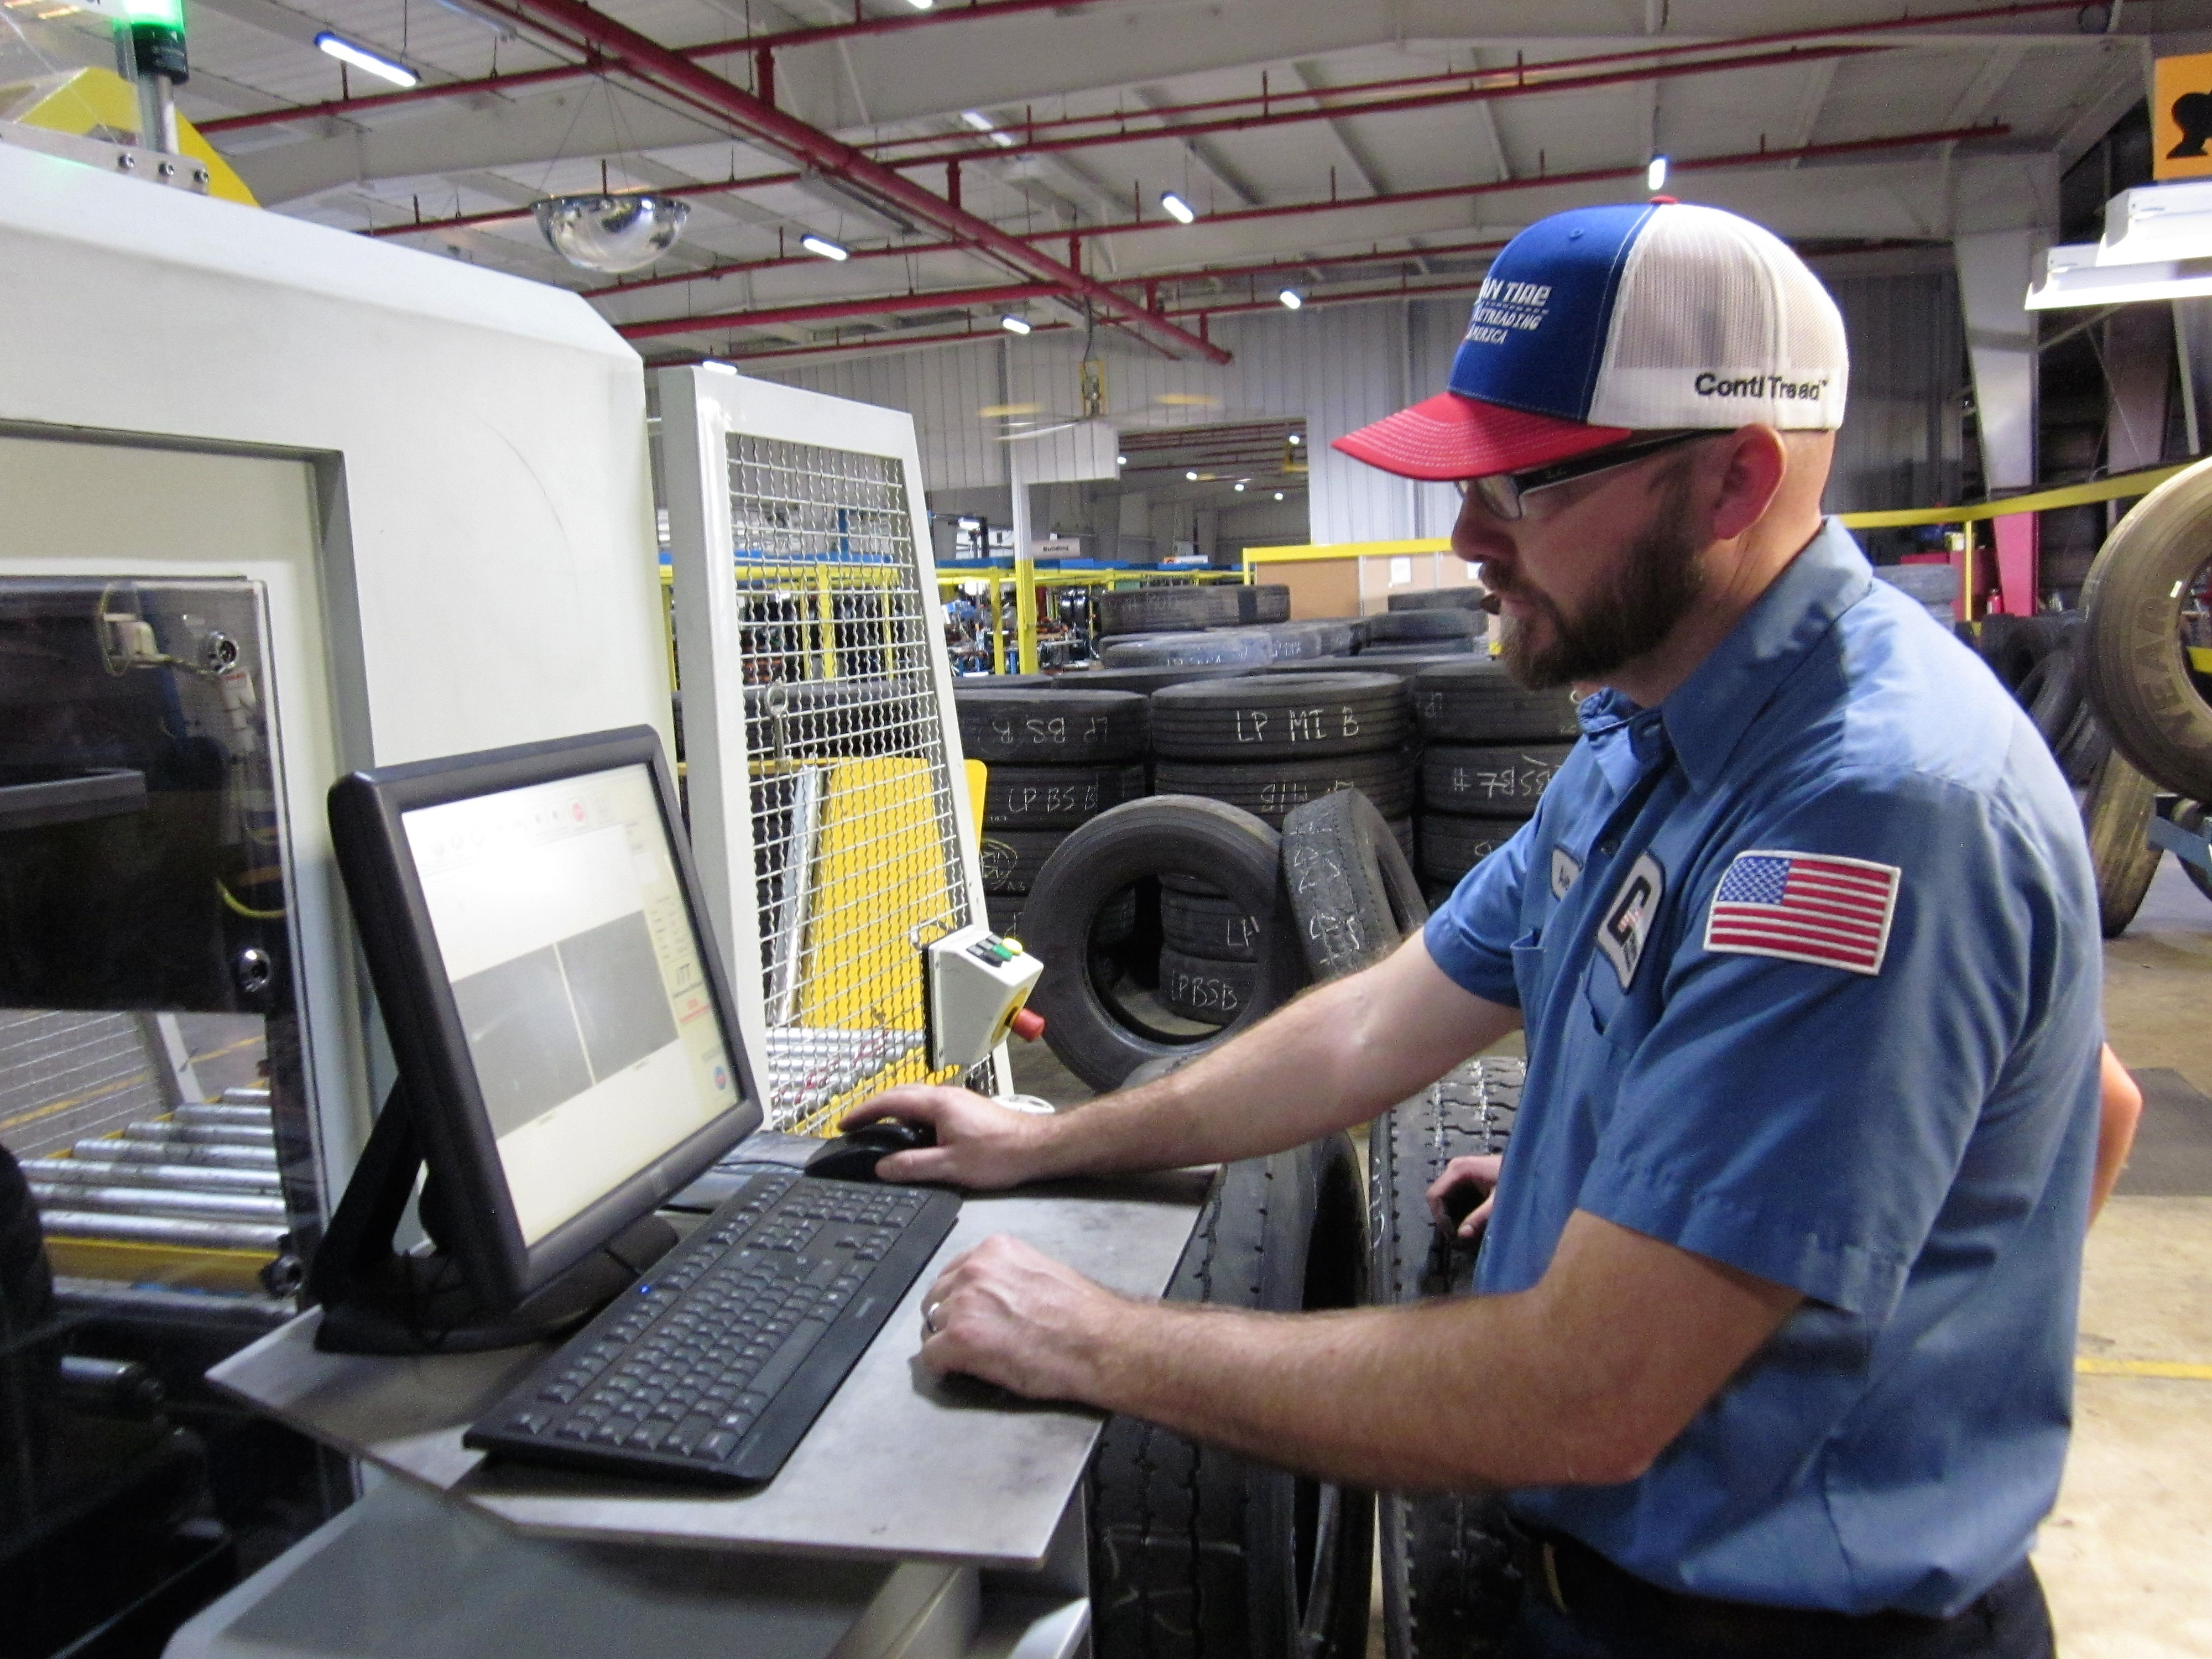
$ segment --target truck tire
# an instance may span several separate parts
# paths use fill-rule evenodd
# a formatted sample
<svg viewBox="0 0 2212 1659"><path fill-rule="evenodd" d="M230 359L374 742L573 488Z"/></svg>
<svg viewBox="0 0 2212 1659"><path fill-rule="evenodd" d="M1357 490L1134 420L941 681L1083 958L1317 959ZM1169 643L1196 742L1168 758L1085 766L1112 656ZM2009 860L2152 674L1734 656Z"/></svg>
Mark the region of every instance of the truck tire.
<svg viewBox="0 0 2212 1659"><path fill-rule="evenodd" d="M1392 673L1410 679L1427 669L1444 665L1459 665L1473 660L1488 660L1487 657L1473 651L1473 641L1463 641L1464 649L1439 649L1434 641L1423 645L1419 643L1383 647L1363 646L1353 662L1358 671Z"/></svg>
<svg viewBox="0 0 2212 1659"><path fill-rule="evenodd" d="M1149 731L1149 702L1139 693L1113 690L1036 690L955 684L954 700L964 756L994 765L1094 765L1143 760Z"/></svg>
<svg viewBox="0 0 2212 1659"><path fill-rule="evenodd" d="M1391 610L1369 617L1369 636L1374 644L1399 643L1469 638L1484 631L1484 618L1481 612L1458 607L1430 607L1409 610Z"/></svg>
<svg viewBox="0 0 2212 1659"><path fill-rule="evenodd" d="M2158 787L2116 748L2108 754L2088 789L2083 806L2084 823L2096 877L2100 926L2105 939L2118 938L2133 920L2156 872L2161 850L2147 843L2148 829L2155 805Z"/></svg>
<svg viewBox="0 0 2212 1659"><path fill-rule="evenodd" d="M1363 647L1359 653L1362 659L1370 657L1383 659L1395 656L1462 659L1478 654L1475 638L1443 639L1384 640L1378 635L1373 642ZM1453 614L1456 613L1410 612L1401 615Z"/></svg>
<svg viewBox="0 0 2212 1659"><path fill-rule="evenodd" d="M1130 1418L1111 1418L1091 1463L1088 1507L1095 1659L1362 1659L1370 1595L1373 1504L1368 1494L1314 1483ZM1167 1299L1283 1314L1357 1305L1365 1291L1366 1245L1356 1156L1340 1133L1294 1151L1227 1165L1218 1173L1166 1293Z"/></svg>
<svg viewBox="0 0 2212 1659"><path fill-rule="evenodd" d="M1468 817L1437 813L1424 815L1419 827L1419 868L1422 874L1435 882L1455 885L1477 863L1504 844L1527 821L1522 819Z"/></svg>
<svg viewBox="0 0 2212 1659"><path fill-rule="evenodd" d="M2212 464L2200 463L2159 486L2130 510L2105 542L2090 568L2081 596L2086 629L2086 677L2089 702L2122 755L2157 786L2191 799L2212 799L2212 708L2198 689L2179 640L2180 613L2208 554L2208 536L2212 534Z"/></svg>
<svg viewBox="0 0 2212 1659"><path fill-rule="evenodd" d="M1055 690L1109 690L1150 693L1167 685L1206 679L1230 678L1264 672L1264 667L1244 664L1200 665L1164 667L1094 667L1074 671L1058 677Z"/></svg>
<svg viewBox="0 0 2212 1659"><path fill-rule="evenodd" d="M1151 714L1153 753L1167 758L1240 761L1340 755L1395 749L1411 735L1413 720L1404 682L1385 673L1320 672L1300 675L1282 674L1165 688L1153 696Z"/></svg>
<svg viewBox="0 0 2212 1659"><path fill-rule="evenodd" d="M1421 769L1422 799L1429 811L1496 817L1533 816L1545 788L1571 753L1571 745L1538 744L1473 745L1431 744L1425 751Z"/></svg>
<svg viewBox="0 0 2212 1659"><path fill-rule="evenodd" d="M1247 583L1230 588L1237 599L1239 623L1249 624L1268 624L1286 623L1290 620L1291 596L1288 584L1257 584Z"/></svg>
<svg viewBox="0 0 2212 1659"><path fill-rule="evenodd" d="M1058 766L999 766L989 769L985 794L984 821L987 831L1016 829L1073 829L1103 811L1146 793L1145 767L1139 765L1099 767Z"/></svg>
<svg viewBox="0 0 2212 1659"><path fill-rule="evenodd" d="M1295 808L1285 817L1282 843L1283 872L1306 962L1317 983L1342 976L1377 963L1426 921L1428 913L1416 877L1389 824L1358 791L1342 791Z"/></svg>
<svg viewBox="0 0 2212 1659"><path fill-rule="evenodd" d="M1387 818L1404 817L1411 811L1413 799L1413 769L1401 751L1357 754L1312 760L1280 760L1246 764L1161 760L1154 766L1156 786L1160 792L1206 796L1241 808L1277 828L1289 809L1341 788L1359 788Z"/></svg>
<svg viewBox="0 0 2212 1659"><path fill-rule="evenodd" d="M1387 609L1391 611L1432 609L1462 609L1477 612L1483 610L1487 590L1478 583L1466 586L1393 593L1388 597Z"/></svg>
<svg viewBox="0 0 2212 1659"><path fill-rule="evenodd" d="M1254 962L1219 959L1187 954L1170 945L1163 945L1158 960L1158 998L1164 1005L1181 1018L1214 1026L1225 1026L1236 1018L1251 996L1258 969Z"/></svg>
<svg viewBox="0 0 2212 1659"><path fill-rule="evenodd" d="M1217 801L1164 793L1115 807L1070 835L1038 875L1024 921L1025 945L1046 965L1030 1003L1047 1020L1046 1041L1063 1063L1096 1090L1110 1090L1145 1060L1188 1053L1249 1026L1295 994L1307 978L1279 873L1279 836L1252 815ZM1232 1023L1214 1036L1199 1037L1152 1027L1108 993L1089 968L1093 919L1126 889L1167 872L1180 872L1216 889L1259 921L1251 999Z"/></svg>
<svg viewBox="0 0 2212 1659"><path fill-rule="evenodd" d="M1532 690L1519 684L1501 664L1484 657L1425 666L1412 678L1413 705L1423 737L1429 742L1510 743L1571 741L1580 736L1577 702L1565 690Z"/></svg>
<svg viewBox="0 0 2212 1659"><path fill-rule="evenodd" d="M1112 590L1097 595L1093 608L1100 635L1119 635L1174 632L1234 625L1241 620L1242 605L1237 589L1225 585L1191 585Z"/></svg>
<svg viewBox="0 0 2212 1659"><path fill-rule="evenodd" d="M1066 837L1066 831L992 829L982 832L979 860L986 896L1019 896L1028 893L1047 860Z"/></svg>
<svg viewBox="0 0 2212 1659"><path fill-rule="evenodd" d="M1239 665L1257 666L1274 660L1273 645L1267 635L1259 629L1229 629L1106 639L1100 655L1108 668Z"/></svg>
<svg viewBox="0 0 2212 1659"><path fill-rule="evenodd" d="M1465 1062L1443 1080L1374 1121L1369 1140L1370 1301L1397 1304L1472 1290L1473 1252L1443 1249L1427 1208L1425 1191L1450 1158L1503 1152L1518 1103L1522 1062L1485 1058ZM1514 1621L1522 1587L1514 1571L1503 1500L1494 1495L1426 1494L1416 1497L1385 1493L1378 1498L1386 1659L1492 1659Z"/></svg>

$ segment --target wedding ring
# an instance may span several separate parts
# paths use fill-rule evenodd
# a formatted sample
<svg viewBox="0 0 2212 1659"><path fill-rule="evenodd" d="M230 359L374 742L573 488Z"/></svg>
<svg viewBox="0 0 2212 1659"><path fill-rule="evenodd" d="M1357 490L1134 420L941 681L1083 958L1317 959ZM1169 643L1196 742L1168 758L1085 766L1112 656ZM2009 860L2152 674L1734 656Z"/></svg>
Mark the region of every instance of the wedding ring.
<svg viewBox="0 0 2212 1659"><path fill-rule="evenodd" d="M935 1316L941 1304L932 1304L925 1306L923 1312L923 1323L926 1334L931 1335L938 1334L939 1328L936 1322Z"/></svg>

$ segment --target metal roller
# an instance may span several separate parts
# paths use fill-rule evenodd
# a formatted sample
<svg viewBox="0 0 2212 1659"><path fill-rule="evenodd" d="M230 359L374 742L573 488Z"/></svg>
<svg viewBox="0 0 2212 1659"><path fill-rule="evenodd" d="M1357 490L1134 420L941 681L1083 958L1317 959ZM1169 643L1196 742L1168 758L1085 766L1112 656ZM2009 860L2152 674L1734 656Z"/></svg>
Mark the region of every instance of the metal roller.
<svg viewBox="0 0 2212 1659"><path fill-rule="evenodd" d="M35 1182L28 1183L33 1198L44 1209L53 1206L150 1218L190 1217L223 1221L283 1223L286 1214L282 1197L133 1187L102 1188Z"/></svg>
<svg viewBox="0 0 2212 1659"><path fill-rule="evenodd" d="M267 1129L272 1127L271 1110L264 1105L203 1104L179 1104L172 1114L172 1121L179 1123L199 1124L228 1124Z"/></svg>
<svg viewBox="0 0 2212 1659"><path fill-rule="evenodd" d="M97 1161L78 1158L48 1158L23 1160L20 1166L27 1180L76 1186L123 1186L277 1195L281 1189L279 1176L274 1169Z"/></svg>
<svg viewBox="0 0 2212 1659"><path fill-rule="evenodd" d="M225 1088L220 1097L221 1103L258 1106L266 1109L271 1103L271 1092L266 1086L240 1085Z"/></svg>
<svg viewBox="0 0 2212 1659"><path fill-rule="evenodd" d="M149 1121L135 1121L128 1124L125 1132L130 1139L205 1144L273 1146L273 1128L223 1124L196 1124L166 1119Z"/></svg>
<svg viewBox="0 0 2212 1659"><path fill-rule="evenodd" d="M129 1214L58 1210L46 1212L42 1219L48 1237L274 1253L282 1247L289 1233L285 1226L176 1218L156 1218Z"/></svg>
<svg viewBox="0 0 2212 1659"><path fill-rule="evenodd" d="M73 1156L88 1160L170 1164L201 1164L273 1170L277 1167L273 1143L261 1146L192 1143L131 1138L81 1139L74 1144Z"/></svg>

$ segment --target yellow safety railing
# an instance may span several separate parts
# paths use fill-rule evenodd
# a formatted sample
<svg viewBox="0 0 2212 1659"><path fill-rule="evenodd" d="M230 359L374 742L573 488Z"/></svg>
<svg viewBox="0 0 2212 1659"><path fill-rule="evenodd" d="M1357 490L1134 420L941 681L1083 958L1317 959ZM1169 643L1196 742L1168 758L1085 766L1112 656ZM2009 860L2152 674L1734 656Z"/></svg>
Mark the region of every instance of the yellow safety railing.
<svg viewBox="0 0 2212 1659"><path fill-rule="evenodd" d="M937 580L941 591L975 580L989 584L994 672L1006 672L1003 620L1006 588L1012 586L1016 611L1018 663L1022 672L1036 672L1038 667L1036 626L1036 594L1039 589L1073 586L1118 587L1159 584L1163 576L1180 584L1240 583L1247 579L1244 570L1199 568L1163 569L1157 568L1038 571L1033 561L1018 560L1010 567L988 569L938 570Z"/></svg>

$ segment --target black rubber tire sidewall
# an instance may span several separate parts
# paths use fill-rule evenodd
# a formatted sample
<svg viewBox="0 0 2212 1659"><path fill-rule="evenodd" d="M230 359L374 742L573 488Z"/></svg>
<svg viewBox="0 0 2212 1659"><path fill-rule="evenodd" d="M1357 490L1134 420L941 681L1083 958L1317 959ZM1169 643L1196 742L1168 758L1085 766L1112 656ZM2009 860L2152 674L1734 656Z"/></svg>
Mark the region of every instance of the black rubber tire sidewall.
<svg viewBox="0 0 2212 1659"><path fill-rule="evenodd" d="M2212 461L2199 463L2154 489L2122 520L2093 562L2081 596L2086 630L2086 685L2090 702L2118 750L2157 786L2193 800L2212 798L2212 708L2195 688L2179 640L2179 618L2186 588L2212 550Z"/></svg>
<svg viewBox="0 0 2212 1659"><path fill-rule="evenodd" d="M1501 665L1482 657L1425 667L1412 681L1413 705L1423 736L1428 742L1499 743L1572 741L1580 735L1577 701L1565 690L1533 690L1520 685Z"/></svg>
<svg viewBox="0 0 2212 1659"><path fill-rule="evenodd" d="M1108 668L1199 666L1261 666L1276 659L1272 639L1262 630L1231 628L1150 635L1108 638L1103 643L1099 656Z"/></svg>
<svg viewBox="0 0 2212 1659"><path fill-rule="evenodd" d="M1402 817L1411 812L1413 799L1413 770L1402 753L1358 753L1309 761L1283 760L1243 764L1223 762L1158 761L1154 767L1155 787L1160 793L1201 795L1235 805L1279 828L1285 814L1291 808L1340 788L1358 788L1387 818Z"/></svg>
<svg viewBox="0 0 2212 1659"><path fill-rule="evenodd" d="M1340 977L1378 963L1426 921L1428 913L1417 878L1389 823L1358 791L1343 791L1296 808L1285 816L1282 847L1284 877L1308 966L1318 982Z"/></svg>
<svg viewBox="0 0 2212 1659"><path fill-rule="evenodd" d="M1163 880L1160 893L1160 920L1164 943L1188 957L1222 962L1252 962L1259 924L1234 902L1214 895L1193 893Z"/></svg>
<svg viewBox="0 0 2212 1659"><path fill-rule="evenodd" d="M1150 700L1143 694L1110 690L1043 690L956 684L954 699L964 757L992 764L1105 764L1142 760L1148 746Z"/></svg>
<svg viewBox="0 0 2212 1659"><path fill-rule="evenodd" d="M1411 735L1413 721L1405 683L1390 675L1358 672L1318 672L1308 675L1275 675L1164 688L1152 696L1151 713L1153 753L1164 758L1239 761L1341 755L1398 749Z"/></svg>
<svg viewBox="0 0 2212 1659"><path fill-rule="evenodd" d="M1279 836L1251 815L1209 799L1161 794L1106 811L1069 836L1042 870L1031 890L1024 942L1045 966L1029 1005L1047 1019L1045 1039L1064 1064L1096 1090L1111 1090L1144 1060L1186 1053L1247 1029L1297 992L1307 977L1279 872ZM1195 1042L1164 1042L1133 1028L1118 1018L1092 979L1087 962L1091 919L1121 889L1165 870L1180 870L1212 884L1260 920L1252 1001L1229 1026Z"/></svg>
<svg viewBox="0 0 2212 1659"><path fill-rule="evenodd" d="M1456 884L1474 866L1519 831L1527 820L1425 813L1418 824L1419 854L1418 865L1421 873L1431 880Z"/></svg>
<svg viewBox="0 0 2212 1659"><path fill-rule="evenodd" d="M992 826L981 833L979 858L986 896L1016 896L1027 893L1048 860L1069 832L1057 830L1011 830Z"/></svg>
<svg viewBox="0 0 2212 1659"><path fill-rule="evenodd" d="M1456 606L1432 607L1407 610L1391 610L1369 617L1369 639L1376 643L1396 643L1470 638L1484 630L1484 620L1479 612Z"/></svg>
<svg viewBox="0 0 2212 1659"><path fill-rule="evenodd" d="M1571 744L1528 744L1479 745L1431 744L1424 755L1421 770L1422 800L1425 811L1486 817L1532 817L1545 789L1571 752Z"/></svg>
<svg viewBox="0 0 2212 1659"><path fill-rule="evenodd" d="M1188 954L1170 945L1163 947L1158 958L1158 996L1164 1006L1183 1018L1223 1027L1233 1021L1251 997L1258 970L1255 962L1212 958Z"/></svg>
<svg viewBox="0 0 2212 1659"><path fill-rule="evenodd" d="M1239 622L1242 605L1235 588L1221 584L1190 585L1115 590L1098 594L1092 603L1097 631L1103 636L1174 632L1234 625Z"/></svg>
<svg viewBox="0 0 2212 1659"><path fill-rule="evenodd" d="M984 823L987 831L1010 829L1073 829L1107 810L1146 793L1146 769L1139 764L1097 767L994 767L989 769L985 793Z"/></svg>
<svg viewBox="0 0 2212 1659"><path fill-rule="evenodd" d="M2157 786L2115 748L2106 757L2087 792L2083 808L2084 824L2096 877L2100 927L2105 939L2118 938L2133 920L2154 876L2161 853L2148 842L2148 829L2156 805Z"/></svg>

